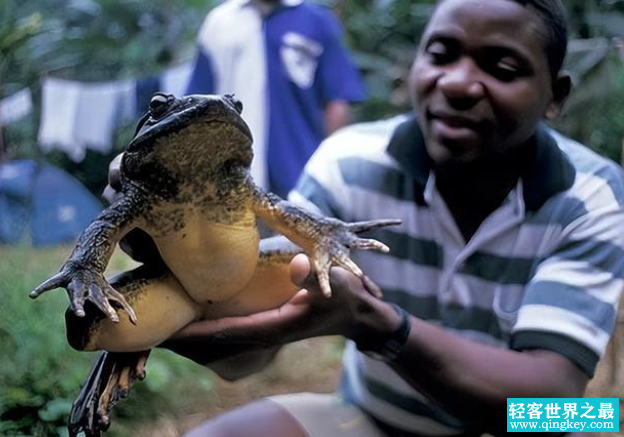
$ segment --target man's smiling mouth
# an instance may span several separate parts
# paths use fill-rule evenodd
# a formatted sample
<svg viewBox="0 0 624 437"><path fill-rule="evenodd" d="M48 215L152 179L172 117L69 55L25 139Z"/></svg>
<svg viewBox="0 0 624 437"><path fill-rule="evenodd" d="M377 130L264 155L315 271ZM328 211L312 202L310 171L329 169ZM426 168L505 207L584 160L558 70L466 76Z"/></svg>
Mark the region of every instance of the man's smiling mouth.
<svg viewBox="0 0 624 437"><path fill-rule="evenodd" d="M459 142L465 142L474 143L480 136L480 123L472 118L446 111L427 111L427 118L433 135L444 141Z"/></svg>
<svg viewBox="0 0 624 437"><path fill-rule="evenodd" d="M477 130L480 122L473 118L445 110L427 110L427 118L431 121L438 121L452 128L465 128L473 130Z"/></svg>

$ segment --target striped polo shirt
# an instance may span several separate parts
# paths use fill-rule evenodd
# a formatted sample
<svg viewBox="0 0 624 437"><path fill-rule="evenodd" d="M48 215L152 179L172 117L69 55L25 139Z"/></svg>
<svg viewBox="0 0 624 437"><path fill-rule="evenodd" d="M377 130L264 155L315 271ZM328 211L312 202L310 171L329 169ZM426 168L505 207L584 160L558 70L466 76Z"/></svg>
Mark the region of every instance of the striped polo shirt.
<svg viewBox="0 0 624 437"><path fill-rule="evenodd" d="M390 254L365 251L354 253L352 258L384 290L384 298L399 305L412 314L470 340L500 348L550 350L565 356L591 377L615 326L618 300L624 283L624 175L618 166L577 143L541 125L536 135L534 160L499 208L488 217L467 243L436 187L434 172L415 118L401 115L389 120L350 126L326 140L308 164L290 200L317 211L347 221L400 218L402 225L377 231L372 235L390 247ZM425 435L454 435L466 431L463 423L423 397L387 365L362 355L350 341L344 354L343 395L381 421L396 428Z"/></svg>

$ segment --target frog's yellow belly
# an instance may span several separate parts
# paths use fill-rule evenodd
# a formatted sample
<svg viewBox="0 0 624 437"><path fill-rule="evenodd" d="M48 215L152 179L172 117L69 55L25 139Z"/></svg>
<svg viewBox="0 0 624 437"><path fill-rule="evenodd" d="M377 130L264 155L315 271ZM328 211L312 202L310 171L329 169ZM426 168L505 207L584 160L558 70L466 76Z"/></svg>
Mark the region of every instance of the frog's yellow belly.
<svg viewBox="0 0 624 437"><path fill-rule="evenodd" d="M247 285L255 270L259 252L258 246L259 236L253 220L233 225L225 225L197 218L188 221L183 229L155 239L157 245L165 262L192 299L200 305L224 302L235 296Z"/></svg>

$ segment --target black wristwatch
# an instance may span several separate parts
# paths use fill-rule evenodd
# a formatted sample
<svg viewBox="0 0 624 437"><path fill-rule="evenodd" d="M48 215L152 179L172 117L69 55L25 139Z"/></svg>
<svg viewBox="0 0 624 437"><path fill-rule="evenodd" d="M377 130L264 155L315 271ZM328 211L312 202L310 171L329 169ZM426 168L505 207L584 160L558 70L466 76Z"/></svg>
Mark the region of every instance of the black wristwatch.
<svg viewBox="0 0 624 437"><path fill-rule="evenodd" d="M394 362L398 357L410 334L411 326L408 313L400 307L394 304L390 303L401 319L400 325L389 337L385 342L371 349L361 350L360 351L371 358L387 362Z"/></svg>

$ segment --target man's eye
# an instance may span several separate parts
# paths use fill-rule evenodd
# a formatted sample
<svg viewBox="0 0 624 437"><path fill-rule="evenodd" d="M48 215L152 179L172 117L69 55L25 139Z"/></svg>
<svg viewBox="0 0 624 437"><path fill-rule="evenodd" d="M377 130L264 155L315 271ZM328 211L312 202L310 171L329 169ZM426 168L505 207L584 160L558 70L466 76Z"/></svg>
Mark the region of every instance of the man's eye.
<svg viewBox="0 0 624 437"><path fill-rule="evenodd" d="M440 42L434 42L426 48L426 53L432 58L435 63L443 63L449 60L450 56L450 51L446 45Z"/></svg>
<svg viewBox="0 0 624 437"><path fill-rule="evenodd" d="M512 81L518 77L522 75L522 69L515 64L504 60L500 60L492 65L491 66L491 74L500 80L507 82Z"/></svg>

